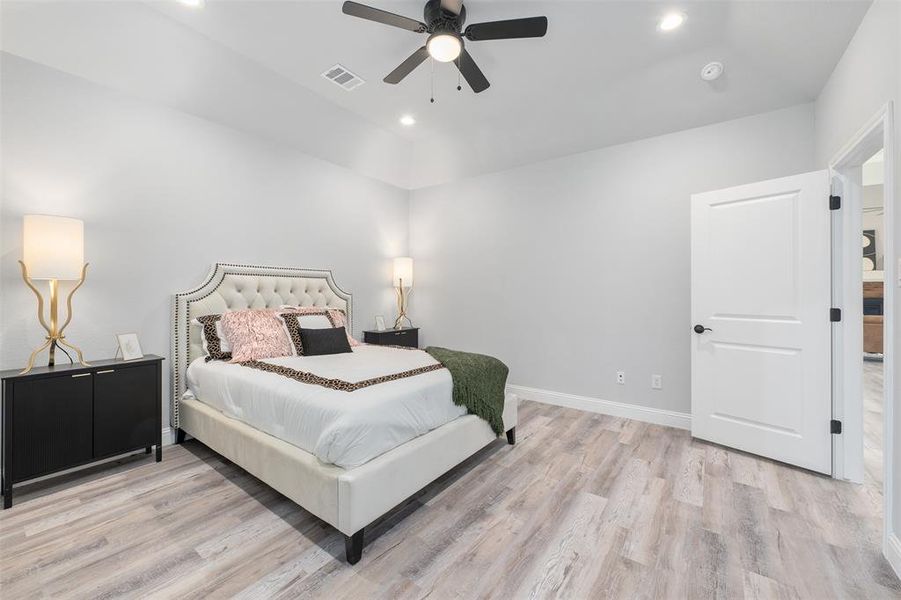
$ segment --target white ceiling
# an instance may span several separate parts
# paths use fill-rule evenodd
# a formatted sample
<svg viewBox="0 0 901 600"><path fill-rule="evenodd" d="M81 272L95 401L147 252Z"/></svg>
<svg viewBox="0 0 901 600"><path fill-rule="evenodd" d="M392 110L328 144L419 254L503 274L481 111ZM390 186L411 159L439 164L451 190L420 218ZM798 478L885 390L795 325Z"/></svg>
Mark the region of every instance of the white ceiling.
<svg viewBox="0 0 901 600"><path fill-rule="evenodd" d="M171 0L149 3L159 12L233 52L408 142L413 157L397 157L410 163L407 186L416 187L785 107L815 100L870 4L860 1L722 1L630 2L478 0L467 1L468 23L545 14L549 20L548 36L541 39L470 42L467 47L493 85L484 93L456 92L457 74L453 64L434 65L436 104L429 103L432 66L427 61L397 87L382 83L380 79L423 43L425 36L343 15L340 1L206 0L203 9L193 9ZM319 77L321 72L339 62L368 81L350 93ZM372 5L421 20L423 1L375 0ZM656 31L658 18L674 7L688 15L684 26L673 33ZM701 67L713 59L726 63L726 75L712 85L698 78ZM409 112L419 121L412 129L401 126L397 118Z"/></svg>
<svg viewBox="0 0 901 600"><path fill-rule="evenodd" d="M537 15L549 17L548 35L542 39L470 42L467 47L493 85L481 95L456 91L457 75L454 65L435 64L436 104L429 104L432 65L425 63L397 87L382 83L380 79L423 43L425 36L346 16L340 10L340 2L208 2L203 10L192 10L176 3L157 5L168 15L326 97L350 111L422 144L415 156L427 156L433 147L443 151L445 170L430 168L427 159L421 167L431 173L417 186L466 174L472 170L501 168L756 113L814 100L867 10L868 2L629 2L474 0L466 3L469 23ZM369 82L353 92L345 92L319 77L321 72L338 61ZM373 0L372 5L421 20L423 1ZM462 161L459 171L446 164L475 143L491 145L491 138L504 142L474 161ZM656 30L657 20L670 9L679 8L688 16L683 28L666 34ZM712 86L698 78L701 67L713 59L726 63L726 76ZM412 113L419 123L411 129L398 124L399 116Z"/></svg>
<svg viewBox="0 0 901 600"><path fill-rule="evenodd" d="M881 185L884 183L884 150L880 149L877 153L865 162L862 167L862 182L864 186Z"/></svg>

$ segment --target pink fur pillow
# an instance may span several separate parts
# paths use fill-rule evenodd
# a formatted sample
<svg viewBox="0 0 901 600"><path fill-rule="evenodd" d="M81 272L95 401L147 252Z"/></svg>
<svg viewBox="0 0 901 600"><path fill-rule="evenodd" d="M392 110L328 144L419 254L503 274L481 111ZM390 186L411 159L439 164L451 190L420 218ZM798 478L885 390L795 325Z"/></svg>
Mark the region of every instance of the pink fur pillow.
<svg viewBox="0 0 901 600"><path fill-rule="evenodd" d="M230 345L232 354L231 362L235 363L261 359L288 356L293 354L289 338L281 320L277 316L277 310L246 310L223 313L220 321L223 332Z"/></svg>

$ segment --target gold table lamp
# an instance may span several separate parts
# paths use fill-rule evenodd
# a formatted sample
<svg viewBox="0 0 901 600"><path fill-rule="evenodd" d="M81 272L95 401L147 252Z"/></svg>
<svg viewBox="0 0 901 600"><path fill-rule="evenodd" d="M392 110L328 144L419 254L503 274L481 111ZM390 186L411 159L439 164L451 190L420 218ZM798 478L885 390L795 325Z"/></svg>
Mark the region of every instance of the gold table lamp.
<svg viewBox="0 0 901 600"><path fill-rule="evenodd" d="M406 314L406 306L408 297L413 285L413 269L412 258L408 257L398 257L394 259L394 286L397 291L397 298L398 316L394 325L394 329L400 329L405 319L413 327L412 322Z"/></svg>
<svg viewBox="0 0 901 600"><path fill-rule="evenodd" d="M37 354L49 348L48 366L55 365L55 351L58 346L65 352L66 347L76 352L79 363L87 365L80 349L66 341L63 333L72 318L72 297L77 289L83 284L88 266L84 261L83 221L71 218L45 215L25 215L23 227L23 260L19 261L25 283L36 294L38 320L47 332L46 341L32 353L22 374L32 371ZM60 280L71 280L77 282L67 296L67 317L60 327L58 308L58 286ZM49 325L44 316L44 298L34 283L35 280L49 280Z"/></svg>

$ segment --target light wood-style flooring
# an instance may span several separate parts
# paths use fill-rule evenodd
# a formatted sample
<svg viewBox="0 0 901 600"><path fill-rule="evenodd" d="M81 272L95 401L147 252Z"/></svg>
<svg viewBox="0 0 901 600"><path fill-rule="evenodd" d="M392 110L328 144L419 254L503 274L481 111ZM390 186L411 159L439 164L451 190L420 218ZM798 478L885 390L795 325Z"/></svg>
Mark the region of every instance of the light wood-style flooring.
<svg viewBox="0 0 901 600"><path fill-rule="evenodd" d="M883 484L883 444L884 431L883 398L884 375L883 362L866 360L863 363L863 401L864 416L863 420L864 432L864 475L866 484L878 488Z"/></svg>
<svg viewBox="0 0 901 600"><path fill-rule="evenodd" d="M195 441L165 449L162 464L140 457L125 460L113 467L21 490L12 509L0 513L0 598L129 598L580 598L899 598L901 585L880 553L880 495L876 487L852 485L691 439L689 432L528 402L522 404L516 447L498 441L420 493L367 532L363 558L355 567L345 564L342 535Z"/></svg>

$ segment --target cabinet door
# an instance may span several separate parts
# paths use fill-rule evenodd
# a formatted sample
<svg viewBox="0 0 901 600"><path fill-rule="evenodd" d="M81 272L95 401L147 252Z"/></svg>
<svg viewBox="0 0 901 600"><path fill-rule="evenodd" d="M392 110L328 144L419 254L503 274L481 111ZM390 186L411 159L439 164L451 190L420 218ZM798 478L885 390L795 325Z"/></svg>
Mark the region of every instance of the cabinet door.
<svg viewBox="0 0 901 600"><path fill-rule="evenodd" d="M14 383L14 404L12 408L13 432L13 477L16 482L87 462L92 458L92 377L90 373L73 375L64 375L18 382Z"/></svg>
<svg viewBox="0 0 901 600"><path fill-rule="evenodd" d="M97 370L94 377L94 456L98 458L156 444L160 434L157 365L141 365Z"/></svg>

